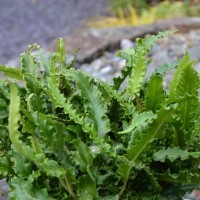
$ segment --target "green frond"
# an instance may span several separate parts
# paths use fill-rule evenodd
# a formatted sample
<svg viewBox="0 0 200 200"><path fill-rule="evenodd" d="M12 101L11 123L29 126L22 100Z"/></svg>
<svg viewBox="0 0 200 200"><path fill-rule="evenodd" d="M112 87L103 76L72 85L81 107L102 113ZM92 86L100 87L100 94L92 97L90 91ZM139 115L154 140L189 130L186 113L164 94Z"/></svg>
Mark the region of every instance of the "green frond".
<svg viewBox="0 0 200 200"><path fill-rule="evenodd" d="M49 96L52 102L55 106L55 107L59 107L63 108L65 113L70 115L68 116L77 123L81 125L85 124L84 123L84 119L83 116L79 115L77 111L71 106L73 105L69 103L71 102L67 102L66 98L64 96L60 91L54 82L51 78L48 78L48 84L49 88L46 92Z"/></svg>
<svg viewBox="0 0 200 200"><path fill-rule="evenodd" d="M148 110L153 110L151 111L155 112L161 108L162 104L165 100L165 92L162 85L163 81L162 77L158 75L153 75L155 76L152 76L149 82L149 83L146 88L145 99L145 105Z"/></svg>
<svg viewBox="0 0 200 200"><path fill-rule="evenodd" d="M162 76L164 75L169 71L177 68L180 63L181 60L176 60L178 61L175 61L171 63L166 63L163 65L155 69L155 74L158 74Z"/></svg>
<svg viewBox="0 0 200 200"><path fill-rule="evenodd" d="M79 188L77 192L78 194L79 199L84 200L88 200L99 199L98 196L98 192L95 184L90 177L91 176L86 175L79 177ZM111 198L110 200L112 200ZM114 198L113 200L115 200Z"/></svg>
<svg viewBox="0 0 200 200"><path fill-rule="evenodd" d="M40 47L36 44L32 45L29 45L28 49L26 53L21 54L21 73L26 83L27 89L30 93L34 93L35 90L37 86L36 86L35 82L39 77L39 72L40 66L36 59L34 55L32 55L32 51L34 48L38 48Z"/></svg>
<svg viewBox="0 0 200 200"><path fill-rule="evenodd" d="M22 81L23 79L23 78L20 72L20 69L16 68L10 68L3 65L0 66L0 72L1 70L4 74L4 75L9 77L15 79Z"/></svg>
<svg viewBox="0 0 200 200"><path fill-rule="evenodd" d="M35 92L37 93L32 93L28 95L27 100L27 105L29 110L33 112L36 111L46 113L47 111L46 96L46 95L43 91L38 89L39 90Z"/></svg>
<svg viewBox="0 0 200 200"><path fill-rule="evenodd" d="M49 68L50 72L49 70L51 76L52 78L52 76L57 74L58 72L58 67L56 65L56 54L54 53L53 52L50 58Z"/></svg>
<svg viewBox="0 0 200 200"><path fill-rule="evenodd" d="M157 179L160 181L166 182L171 183L169 182L173 183L190 184L200 184L200 173L194 173L187 171L189 170L184 171L180 171L178 174L174 174L172 173L168 170L163 174L156 174Z"/></svg>
<svg viewBox="0 0 200 200"><path fill-rule="evenodd" d="M146 58L147 54L147 49L145 48L145 44L144 40L140 40L142 41L138 42L137 46L135 50L135 54L134 59L132 63L132 67L130 77L128 81L127 86L125 92L125 94L128 94L130 100L133 99L138 96L142 85L144 80L144 77L148 63Z"/></svg>
<svg viewBox="0 0 200 200"><path fill-rule="evenodd" d="M132 67L129 80L128 81L126 91L125 90L127 96L128 93L129 99L133 99L139 95L141 88L142 85L144 81L144 77L146 70L146 69L149 64L149 62L147 58L146 59L147 55L152 48L155 43L161 38L167 36L172 33L174 32L172 31L168 31L164 32L160 32L157 36L153 35L148 36L144 39L137 39L137 41L133 59L132 60L131 67Z"/></svg>
<svg viewBox="0 0 200 200"><path fill-rule="evenodd" d="M123 134L127 133L132 132L135 130L133 129L137 129L137 131L140 129L142 129L142 127L146 127L150 124L151 124L154 119L156 119L157 115L153 113L150 111L148 112L144 112L139 114L135 114L135 115L132 120L130 124L127 129L123 130L124 131L119 132L119 134Z"/></svg>
<svg viewBox="0 0 200 200"><path fill-rule="evenodd" d="M155 161L165 162L166 160L167 159L168 159L173 162L174 161L177 159L185 160L190 158L191 157L196 158L200 158L200 152L188 152L187 150L183 150L178 147L168 147L167 149L163 149L158 151L154 153L153 157Z"/></svg>
<svg viewBox="0 0 200 200"><path fill-rule="evenodd" d="M125 115L129 116L133 116L135 112L135 106L132 104L127 104L127 103L123 97L123 96L120 95L115 89L105 82L99 80L100 85L102 86L104 90L101 92L106 92L108 94L109 98L109 100L115 99L120 105L124 110L125 111Z"/></svg>
<svg viewBox="0 0 200 200"><path fill-rule="evenodd" d="M123 156L119 156L117 162L117 164L116 164L118 168L117 171L117 172L119 175L122 181L124 181L128 180L130 173L131 168L134 167L131 165L133 165L127 158Z"/></svg>
<svg viewBox="0 0 200 200"><path fill-rule="evenodd" d="M135 50L133 49L127 49L129 50L119 51L117 55L122 58L126 60L126 63L124 67L121 71L121 75L119 77L115 77L113 78L114 86L113 84L114 89L118 91L120 88L120 87L126 78L130 75L132 68L132 63L134 58L135 52Z"/></svg>
<svg viewBox="0 0 200 200"><path fill-rule="evenodd" d="M155 138L159 136L160 133L161 135L162 126L167 122L169 122L172 117L172 115L175 111L177 106L175 105L171 105L167 107L164 107L155 114L157 114L157 118L152 122L147 130L141 131L134 135L133 133L133 138L129 144L129 147L127 151L129 160L136 161L141 154L145 149L152 141Z"/></svg>
<svg viewBox="0 0 200 200"><path fill-rule="evenodd" d="M188 132L191 132L194 128L196 121L199 103L198 98L198 91L200 88L200 79L198 75L197 71L194 70L192 64L186 66L180 75L179 81L178 82L175 91L176 98L180 100L178 108L178 113L177 113L181 120L182 125L181 123L182 130L184 130ZM187 136L185 139L187 140L187 137L188 139L192 136L190 134L188 138Z"/></svg>
<svg viewBox="0 0 200 200"><path fill-rule="evenodd" d="M52 199L81 199L85 200L92 199L112 200L123 199L158 199L166 197L175 197L175 188L178 192L177 200L183 193L183 187L193 188L200 185L200 171L199 167L200 153L200 99L199 95L200 83L199 75L193 68L193 62L187 54L179 61L163 65L151 75L145 76L146 70L151 60L148 55L155 42L160 38L169 35L170 31L136 40L136 48L119 52L120 56L126 60L126 64L119 77L113 79L113 85L78 70L72 68L76 60L77 51L71 63L67 65L63 39L58 39L56 52L51 56L50 60L45 58L43 54L39 55L31 51L39 47L35 45L29 46L27 52L21 55L21 71L0 66L0 71L10 78L24 80L26 84L9 83L5 80L0 80L0 179L6 178L11 187L10 198L15 199ZM169 85L169 93L165 93L162 83L162 78L169 70L177 68L174 78Z"/></svg>
<svg viewBox="0 0 200 200"><path fill-rule="evenodd" d="M42 67L42 68L44 72L43 71L44 75L44 78L48 77L49 75L50 77L50 71L49 73L50 67L49 68L50 64L50 60L49 60L44 56L44 52L41 48L40 52L39 56L40 56L39 62L41 67Z"/></svg>
<svg viewBox="0 0 200 200"><path fill-rule="evenodd" d="M62 75L62 71L66 69L67 68L66 61L66 53L64 45L64 41L63 38L58 38L57 43L56 53L54 53L51 55L50 62L49 70L51 78L52 79L53 79L55 84L60 87L62 85L62 81L63 77L61 77ZM72 65L75 61L72 60ZM76 54L75 56L74 60L76 58Z"/></svg>
<svg viewBox="0 0 200 200"><path fill-rule="evenodd" d="M181 73L183 72L185 68L189 65L191 66L193 63L194 62L190 60L190 58L189 54L186 54L181 60L175 73L172 80L169 85L169 90L168 103L175 102L176 100L176 89L178 82L179 82Z"/></svg>
<svg viewBox="0 0 200 200"><path fill-rule="evenodd" d="M72 68L74 65L77 59L77 55L80 49L77 49L73 55L74 57L73 58L67 66L67 68Z"/></svg>
<svg viewBox="0 0 200 200"><path fill-rule="evenodd" d="M157 35L152 35L148 36L144 39L138 39L137 37L136 44L136 48L134 49L129 49L122 51L118 52L118 56L119 56L125 59L126 61L125 67L121 70L121 76L113 78L114 86L113 86L115 90L119 90L119 89L121 85L128 76L130 77L128 84L128 92L131 92L132 97L133 96L137 95L138 91L141 86L148 63L146 60L147 53L151 50L153 46L160 38L165 37L172 33L174 33L174 31L164 31L166 32L161 32ZM133 89L131 90L132 85L133 85ZM138 80L133 80L133 79L137 79Z"/></svg>
<svg viewBox="0 0 200 200"><path fill-rule="evenodd" d="M35 44L31 45L29 45L28 48L27 53L25 53L21 54L21 74L25 77L24 79L26 80L26 76L28 76L28 75L34 78L37 78L39 73L38 74L39 70L39 64L36 60L34 55L32 54L32 50L36 48L39 48L39 45Z"/></svg>
<svg viewBox="0 0 200 200"><path fill-rule="evenodd" d="M20 114L20 98L18 94L18 90L14 84L10 84L11 92L10 104L9 109L9 122L8 126L10 139L15 149L22 155L34 163L42 168L48 175L55 176L59 177L64 174L64 169L60 167L56 161L45 158L44 154L35 154L32 148L24 143L20 139L21 135L19 131L18 130L19 126Z"/></svg>
<svg viewBox="0 0 200 200"><path fill-rule="evenodd" d="M37 200L35 199L42 200L47 200L45 199L51 200L55 200L48 195L47 188L43 189L40 189L34 186L33 183L34 178L30 175L27 180L25 180L16 176L11 179L11 183L12 190L9 194L9 198L11 199L32 200Z"/></svg>
<svg viewBox="0 0 200 200"><path fill-rule="evenodd" d="M55 53L56 57L56 61L58 65L58 69L59 71L57 72L61 72L66 66L66 53L64 45L64 39L62 38L58 38L57 43L56 55Z"/></svg>
<svg viewBox="0 0 200 200"><path fill-rule="evenodd" d="M80 158L80 162L79 163L81 171L86 172L88 170L89 166L91 166L93 162L93 157L88 146L83 142L79 139L76 139L72 141L72 142L77 150L79 154Z"/></svg>
<svg viewBox="0 0 200 200"><path fill-rule="evenodd" d="M104 100L100 91L99 91L97 86L92 82L92 78L87 75L79 70L70 69L66 71L66 77L76 82L76 86L79 91L80 89L81 97L83 98L84 102L85 113L86 113L85 123L93 125L94 129L96 133L96 137L104 138L107 132L108 133L110 129L110 123L108 118L106 114L107 112L107 102L105 102L105 98Z"/></svg>
<svg viewBox="0 0 200 200"><path fill-rule="evenodd" d="M158 40L164 37L168 37L171 33L172 34L176 32L176 30L170 30L168 31L160 32L156 35L148 35L145 39L145 46L148 52L149 51L150 51L155 44Z"/></svg>

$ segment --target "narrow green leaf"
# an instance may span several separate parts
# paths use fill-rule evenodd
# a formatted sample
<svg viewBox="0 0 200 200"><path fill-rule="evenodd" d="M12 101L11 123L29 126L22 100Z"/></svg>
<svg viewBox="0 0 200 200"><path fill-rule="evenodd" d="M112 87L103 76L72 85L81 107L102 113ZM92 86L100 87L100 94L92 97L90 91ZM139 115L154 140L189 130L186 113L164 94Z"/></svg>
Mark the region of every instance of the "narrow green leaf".
<svg viewBox="0 0 200 200"><path fill-rule="evenodd" d="M58 177L64 174L64 170L61 166L60 167L56 161L45 158L43 154L35 154L31 147L27 145L20 140L21 135L19 131L18 132L20 116L19 110L20 112L20 99L18 95L18 91L15 85L14 84L10 84L11 92L10 104L9 109L9 122L8 126L10 139L12 143L18 152L33 162L37 165L43 168L44 171L48 174L52 176L56 176Z"/></svg>
<svg viewBox="0 0 200 200"><path fill-rule="evenodd" d="M175 73L172 80L169 85L169 93L168 102L170 103L176 101L176 88L178 83L180 79L180 74L181 76L182 71L184 71L185 67L189 66L187 65L192 65L193 63L194 62L190 60L190 58L189 54L186 54L181 60Z"/></svg>
<svg viewBox="0 0 200 200"><path fill-rule="evenodd" d="M42 83L38 84L37 79L39 76L39 71L40 67L39 62L36 61L36 56L32 54L32 50L36 48L39 48L39 45L35 44L27 46L29 47L26 53L21 54L21 73L23 76L24 81L25 80L27 89L30 93L34 93L37 88L37 86L41 84Z"/></svg>
<svg viewBox="0 0 200 200"><path fill-rule="evenodd" d="M47 77L50 75L49 68L50 63L48 59L46 57L45 59L44 52L41 48L40 53L40 61L39 59L40 64L43 68L44 72L44 77L48 76Z"/></svg>
<svg viewBox="0 0 200 200"><path fill-rule="evenodd" d="M98 195L98 192L96 186L89 176L81 176L79 179L79 186L78 193L79 199L84 200L90 200L97 199Z"/></svg>
<svg viewBox="0 0 200 200"><path fill-rule="evenodd" d="M163 76L164 75L169 71L173 69L176 69L180 63L180 60L176 61L175 61L171 63L166 63L158 68L156 68L155 73L156 74L162 75Z"/></svg>
<svg viewBox="0 0 200 200"><path fill-rule="evenodd" d="M61 94L60 90L58 88L55 84L53 80L49 78L48 79L49 90L45 92L50 96L50 97L55 106L56 107L60 107L64 108L64 112L67 114L69 114L70 118L76 122L77 123L81 125L85 124L84 123L84 120L82 116L78 114L76 110L72 108L72 105L68 102L66 102L66 100L63 94Z"/></svg>
<svg viewBox="0 0 200 200"><path fill-rule="evenodd" d="M67 68L72 68L74 65L76 61L77 55L80 49L77 49L74 54L74 56L72 60L70 62L68 66L67 64Z"/></svg>
<svg viewBox="0 0 200 200"><path fill-rule="evenodd" d="M59 72L61 72L63 70L66 65L66 53L65 51L64 42L63 38L58 38L57 42L56 57L56 61L58 62L59 68Z"/></svg>
<svg viewBox="0 0 200 200"><path fill-rule="evenodd" d="M52 200L54 199L49 196L46 188L42 189L37 188L33 186L32 182L33 182L32 178L28 178L28 180L24 180L16 177L14 177L11 181L10 185L12 190L11 191L9 194L9 198L12 200L47 200Z"/></svg>
<svg viewBox="0 0 200 200"><path fill-rule="evenodd" d="M92 165L93 159L93 157L90 151L90 150L87 145L80 140L81 139L75 139L77 140L73 140L73 143L78 152L80 156L80 166L82 171L87 171L87 168Z"/></svg>
<svg viewBox="0 0 200 200"><path fill-rule="evenodd" d="M199 104L198 97L198 91L200 88L200 79L197 72L192 68L192 65L187 65L184 69L180 75L180 76L175 92L176 98L183 99L179 104L178 109L178 114L181 120L183 130L190 131L194 129L196 117L197 117L197 113ZM186 139L189 137L185 138Z"/></svg>
<svg viewBox="0 0 200 200"><path fill-rule="evenodd" d="M23 77L20 72L20 69L16 68L9 68L3 65L0 66L0 72L1 70L4 74L4 75L9 77L15 79L22 81L23 81Z"/></svg>
<svg viewBox="0 0 200 200"><path fill-rule="evenodd" d="M132 68L132 63L134 58L135 52L135 50L133 49L130 49L126 50L118 52L118 56L124 58L126 61L126 63L124 67L121 71L121 75L117 77L115 77L113 78L114 86L113 84L114 89L118 91L120 88L120 87L126 78L127 77L130 75Z"/></svg>
<svg viewBox="0 0 200 200"><path fill-rule="evenodd" d="M181 171L177 174L175 174L171 173L169 170L167 171L163 174L156 174L156 176L160 182L161 181L174 183L189 184L200 184L200 173L192 173L187 170L185 171Z"/></svg>
<svg viewBox="0 0 200 200"><path fill-rule="evenodd" d="M163 88L162 83L163 82L162 77L158 75L153 75L155 76L152 76L148 85L146 89L145 100L145 105L148 110L153 110L151 111L155 112L160 109L162 104L165 100L165 92Z"/></svg>
<svg viewBox="0 0 200 200"><path fill-rule="evenodd" d="M139 41L135 50L135 54L134 59L132 65L132 69L130 77L127 84L126 92L130 97L132 99L139 95L140 90L143 83L144 77L148 63L146 58L147 54L147 49L145 48L145 44L144 40L140 40L140 43Z"/></svg>
<svg viewBox="0 0 200 200"><path fill-rule="evenodd" d="M125 111L125 114L128 115L133 115L135 112L135 106L132 104L127 104L127 103L124 98L124 97L119 94L115 89L105 82L101 81L99 81L100 85L104 88L104 91L102 92L107 92L110 98L110 100L114 99L118 101L121 106Z"/></svg>
<svg viewBox="0 0 200 200"><path fill-rule="evenodd" d="M154 138L158 137L161 132L162 127L165 123L169 122L172 117L172 115L175 111L177 106L176 105L172 105L168 107L163 107L162 109L157 112L157 117L153 122L148 129L143 132L143 131L140 132L133 137L132 141L130 141L128 150L127 151L129 160L136 161L140 155L145 149L152 141Z"/></svg>
<svg viewBox="0 0 200 200"><path fill-rule="evenodd" d="M167 159L168 159L173 162L174 161L179 158L182 160L185 160L190 158L191 157L196 158L200 158L200 152L188 152L187 150L183 150L177 147L168 147L167 149L163 149L158 151L154 153L153 157L155 161L158 161L163 162Z"/></svg>
<svg viewBox="0 0 200 200"><path fill-rule="evenodd" d="M98 87L92 83L92 79L89 76L82 72L78 70L71 69L66 71L66 76L77 82L77 87L80 91L81 92L81 96L84 100L85 110L86 114L85 123L88 123L94 126L95 132L96 132L98 137L103 138L105 137L106 133L108 133L110 129L109 119L108 118L106 114L107 110L107 102L105 102L105 99L103 99L102 95L98 89Z"/></svg>
<svg viewBox="0 0 200 200"><path fill-rule="evenodd" d="M144 127L152 123L152 122L157 116L157 115L151 112L142 112L144 113L136 114L136 116L132 119L131 123L128 127L128 128L123 131L119 132L119 134L121 134L128 133L132 131L136 128L139 129L140 127Z"/></svg>
<svg viewBox="0 0 200 200"><path fill-rule="evenodd" d="M117 172L120 176L121 180L124 181L128 180L130 173L131 168L132 170L132 164L127 158L120 156L119 155L117 162L117 168L118 166Z"/></svg>
<svg viewBox="0 0 200 200"><path fill-rule="evenodd" d="M38 77L39 67L39 63L35 61L35 56L32 55L32 50L36 48L39 48L39 45L35 44L31 45L29 45L28 48L27 53L25 53L21 54L21 74L24 75L24 76L26 80L26 76L30 76L34 78L37 78Z"/></svg>
<svg viewBox="0 0 200 200"><path fill-rule="evenodd" d="M112 196L102 197L99 199L97 200L119 200L119 196L118 195L114 195Z"/></svg>
<svg viewBox="0 0 200 200"><path fill-rule="evenodd" d="M32 163L26 158L18 152L17 152L14 147L12 151L12 156L11 160L14 164L13 169L16 175L17 173L18 177L28 177L32 172L31 173L32 169Z"/></svg>
<svg viewBox="0 0 200 200"><path fill-rule="evenodd" d="M3 177L1 176L5 177L11 173L12 173L11 165L10 160L10 158L6 157L1 157L0 164L0 177Z"/></svg>

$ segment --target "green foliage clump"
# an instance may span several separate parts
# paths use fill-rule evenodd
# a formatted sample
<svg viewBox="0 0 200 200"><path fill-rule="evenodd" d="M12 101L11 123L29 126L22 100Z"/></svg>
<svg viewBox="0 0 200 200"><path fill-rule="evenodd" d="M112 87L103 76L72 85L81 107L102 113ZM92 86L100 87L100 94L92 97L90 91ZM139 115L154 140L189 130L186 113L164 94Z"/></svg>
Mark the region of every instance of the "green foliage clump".
<svg viewBox="0 0 200 200"><path fill-rule="evenodd" d="M9 195L10 199L55 199L106 200L129 199L159 199L163 198L178 199L187 191L200 186L200 102L199 94L200 80L198 73L193 68L194 63L187 54L175 65L166 64L155 71L149 78L145 78L145 73L150 61L147 56L155 42L160 38L169 34L171 32L164 32L157 35L148 36L144 39L137 39L135 49L126 50L118 53L126 60L126 64L119 77L115 77L112 84L100 80L72 67L76 57L70 64L66 66L64 43L62 39L58 39L58 48L48 61L42 54L38 56L32 54L32 50L38 48L38 44L29 46L27 52L21 55L21 69L6 68L5 66L0 66L0 70L11 80L0 80L0 178L6 178L11 188ZM173 67L178 67L167 91L163 87L163 75ZM126 86L122 87L124 80L128 80Z"/></svg>

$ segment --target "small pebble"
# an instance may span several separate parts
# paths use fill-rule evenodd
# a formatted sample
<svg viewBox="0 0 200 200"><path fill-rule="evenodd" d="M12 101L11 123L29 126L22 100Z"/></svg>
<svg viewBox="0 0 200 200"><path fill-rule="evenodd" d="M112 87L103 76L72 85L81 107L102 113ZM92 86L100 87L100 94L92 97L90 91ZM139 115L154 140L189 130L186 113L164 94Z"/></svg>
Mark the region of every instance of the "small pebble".
<svg viewBox="0 0 200 200"><path fill-rule="evenodd" d="M100 72L103 74L105 74L111 71L112 69L113 68L109 65L110 66L104 66L106 67L102 68Z"/></svg>
<svg viewBox="0 0 200 200"><path fill-rule="evenodd" d="M93 65L92 69L96 70L94 71L99 71L104 64L102 60L103 59L95 59L91 64L92 67Z"/></svg>
<svg viewBox="0 0 200 200"><path fill-rule="evenodd" d="M121 49L126 49L135 47L134 46L134 42L132 42L132 41L127 39L123 39L122 41L121 39L120 45Z"/></svg>

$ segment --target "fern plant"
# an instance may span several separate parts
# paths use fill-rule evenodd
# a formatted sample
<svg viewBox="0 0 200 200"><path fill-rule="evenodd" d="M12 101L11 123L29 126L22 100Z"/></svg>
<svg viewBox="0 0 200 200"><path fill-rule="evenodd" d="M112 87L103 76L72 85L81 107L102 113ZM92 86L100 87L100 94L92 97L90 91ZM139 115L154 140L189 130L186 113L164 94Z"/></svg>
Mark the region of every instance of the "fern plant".
<svg viewBox="0 0 200 200"><path fill-rule="evenodd" d="M41 53L39 57L31 52L39 45L30 45L26 53L21 54L21 69L8 68L0 65L0 69L9 79L0 81L0 104L1 108L0 123L0 178L5 178L10 186L9 198L14 200L41 199L72 199L89 200L96 199L107 200L130 199L155 199L168 198L178 199L187 191L200 186L200 102L199 94L200 82L198 73L193 68L194 63L187 54L175 65L166 64L155 71L149 78L145 78L145 73L150 61L147 56L155 42L160 38L166 36L172 32L165 32L149 36L144 39L138 38L135 49L130 49L118 53L126 60L126 64L119 77L115 77L112 84L100 80L72 67L76 57L70 64L66 65L64 44L63 39L58 39L58 48L48 61ZM163 75L173 67L177 69L167 91L163 88ZM127 84L121 87L127 78Z"/></svg>

